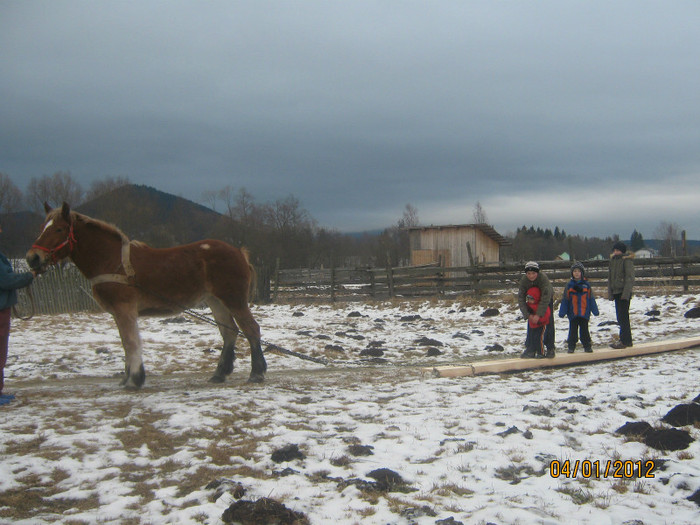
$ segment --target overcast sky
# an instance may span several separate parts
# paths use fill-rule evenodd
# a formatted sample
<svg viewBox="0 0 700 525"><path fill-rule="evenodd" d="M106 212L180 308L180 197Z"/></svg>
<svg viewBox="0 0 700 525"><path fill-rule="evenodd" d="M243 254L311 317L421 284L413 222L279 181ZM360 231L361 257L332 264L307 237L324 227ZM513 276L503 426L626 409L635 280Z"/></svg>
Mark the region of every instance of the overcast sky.
<svg viewBox="0 0 700 525"><path fill-rule="evenodd" d="M260 204L295 195L321 226L346 231L381 228L396 223L408 202L417 208L422 225L472 223L474 205L478 200L496 229L504 235L520 226L562 227L569 233L628 238L635 228L650 239L661 221L678 224L693 239L700 239L700 1L380 1L66 1L0 0L0 167L23 191L31 178L68 170L87 190L91 181L116 175L203 203L204 191L246 188Z"/></svg>

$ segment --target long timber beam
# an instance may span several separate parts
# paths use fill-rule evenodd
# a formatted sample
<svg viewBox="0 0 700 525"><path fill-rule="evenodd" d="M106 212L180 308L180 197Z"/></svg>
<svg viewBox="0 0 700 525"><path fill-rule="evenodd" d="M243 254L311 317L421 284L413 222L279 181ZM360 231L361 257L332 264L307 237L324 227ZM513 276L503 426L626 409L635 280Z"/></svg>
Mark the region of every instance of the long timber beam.
<svg viewBox="0 0 700 525"><path fill-rule="evenodd" d="M644 343L623 349L602 348L596 349L591 353L580 352L572 353L557 353L554 358L530 359L515 358L500 360L475 362L464 365L446 366L427 368L421 370L423 375L427 374L437 377L456 377L475 376L483 374L494 374L589 363L610 360L619 359L687 349L700 346L700 336L686 339L678 339L649 343Z"/></svg>

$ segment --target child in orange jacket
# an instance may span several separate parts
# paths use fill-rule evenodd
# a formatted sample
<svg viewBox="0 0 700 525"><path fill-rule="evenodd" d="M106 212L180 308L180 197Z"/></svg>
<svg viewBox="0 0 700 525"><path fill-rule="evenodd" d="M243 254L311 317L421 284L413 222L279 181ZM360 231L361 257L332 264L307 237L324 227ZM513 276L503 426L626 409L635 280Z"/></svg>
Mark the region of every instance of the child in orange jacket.
<svg viewBox="0 0 700 525"><path fill-rule="evenodd" d="M589 329L590 314L599 315L599 311L590 285L585 278L585 269L582 263L578 262L571 266L572 278L566 286L559 311L559 318L567 316L569 320L568 353L573 353L579 338L579 333L585 352L592 352L592 341Z"/></svg>

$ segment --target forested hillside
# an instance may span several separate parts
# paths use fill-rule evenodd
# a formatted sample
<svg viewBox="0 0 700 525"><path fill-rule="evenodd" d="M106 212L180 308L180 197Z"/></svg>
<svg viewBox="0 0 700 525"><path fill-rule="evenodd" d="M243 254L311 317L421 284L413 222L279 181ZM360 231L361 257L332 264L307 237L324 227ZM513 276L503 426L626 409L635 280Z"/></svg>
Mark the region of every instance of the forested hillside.
<svg viewBox="0 0 700 525"><path fill-rule="evenodd" d="M118 188L76 207L75 211L115 224L131 238L140 240L156 247L166 247L190 242L212 236L225 218L212 210L189 200L169 194L147 186L129 184Z"/></svg>

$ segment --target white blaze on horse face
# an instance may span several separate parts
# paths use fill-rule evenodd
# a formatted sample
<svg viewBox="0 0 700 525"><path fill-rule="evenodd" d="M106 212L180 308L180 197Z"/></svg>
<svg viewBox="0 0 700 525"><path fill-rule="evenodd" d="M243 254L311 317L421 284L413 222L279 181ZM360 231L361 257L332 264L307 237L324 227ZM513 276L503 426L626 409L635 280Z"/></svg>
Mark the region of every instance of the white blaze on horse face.
<svg viewBox="0 0 700 525"><path fill-rule="evenodd" d="M42 232L42 234L50 227L53 225L53 218L46 223L46 224Z"/></svg>
<svg viewBox="0 0 700 525"><path fill-rule="evenodd" d="M200 245L200 248L205 250L209 250L211 247L209 244L205 243Z"/></svg>

